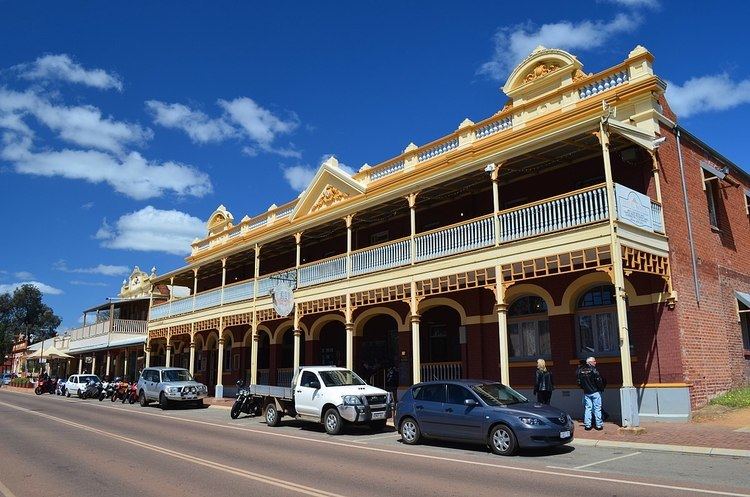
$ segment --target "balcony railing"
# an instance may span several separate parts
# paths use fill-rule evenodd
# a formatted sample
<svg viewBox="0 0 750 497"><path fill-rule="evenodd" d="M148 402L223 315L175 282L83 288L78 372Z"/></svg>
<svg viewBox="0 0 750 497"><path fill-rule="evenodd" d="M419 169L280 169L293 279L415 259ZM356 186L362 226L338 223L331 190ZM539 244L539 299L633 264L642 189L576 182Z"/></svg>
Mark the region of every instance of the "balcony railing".
<svg viewBox="0 0 750 497"><path fill-rule="evenodd" d="M421 376L421 381L446 380L462 379L462 364L459 360L453 362L444 362L422 363L420 368Z"/></svg>
<svg viewBox="0 0 750 497"><path fill-rule="evenodd" d="M497 240L504 244L599 222L605 221L609 216L607 191L604 185L597 185L585 189L502 211L498 214L497 221L500 231L496 237L496 220L492 214L415 235L414 240L414 262L422 262L493 246ZM261 277L258 281L257 298L268 296L270 291L279 281L299 282L299 288L347 278L347 256L344 254ZM359 276L410 264L412 260L412 239L408 237L354 251L350 255L350 276ZM664 233L661 205L638 192L616 185L616 191L627 194L639 202L626 202L618 200L618 219L632 224L637 221L640 228L658 233ZM221 287L184 298L152 307L149 319L154 320L222 305ZM254 279L242 282L224 286L223 304L254 299Z"/></svg>

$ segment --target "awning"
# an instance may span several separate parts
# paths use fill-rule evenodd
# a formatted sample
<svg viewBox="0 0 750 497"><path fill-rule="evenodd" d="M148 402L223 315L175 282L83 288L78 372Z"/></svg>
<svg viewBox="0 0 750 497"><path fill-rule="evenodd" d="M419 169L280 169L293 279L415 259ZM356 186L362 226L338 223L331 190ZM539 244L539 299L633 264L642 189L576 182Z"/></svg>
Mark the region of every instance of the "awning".
<svg viewBox="0 0 750 497"><path fill-rule="evenodd" d="M735 291L735 295L737 300L750 309L750 293L746 293Z"/></svg>

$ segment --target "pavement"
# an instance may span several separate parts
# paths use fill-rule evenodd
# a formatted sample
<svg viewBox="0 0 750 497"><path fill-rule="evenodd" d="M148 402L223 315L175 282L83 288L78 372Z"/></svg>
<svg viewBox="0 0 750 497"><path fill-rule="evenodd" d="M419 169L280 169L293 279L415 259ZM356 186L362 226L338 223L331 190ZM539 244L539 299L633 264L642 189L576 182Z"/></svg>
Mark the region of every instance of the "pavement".
<svg viewBox="0 0 750 497"><path fill-rule="evenodd" d="M276 496L286 495L341 496L428 496L485 495L489 492L521 496L637 495L641 496L726 495L750 497L750 475L745 458L713 455L648 451L608 447L566 446L545 450L523 451L516 457L496 457L485 447L432 441L416 446L404 446L393 429L375 434L368 429L349 427L342 436L329 437L319 425L284 419L280 427L267 427L260 418L247 417L231 420L226 409L178 409L163 411L157 408L46 395L36 396L1 388L0 393L0 461L0 495L12 497L28 495L91 496L149 495L224 494Z"/></svg>

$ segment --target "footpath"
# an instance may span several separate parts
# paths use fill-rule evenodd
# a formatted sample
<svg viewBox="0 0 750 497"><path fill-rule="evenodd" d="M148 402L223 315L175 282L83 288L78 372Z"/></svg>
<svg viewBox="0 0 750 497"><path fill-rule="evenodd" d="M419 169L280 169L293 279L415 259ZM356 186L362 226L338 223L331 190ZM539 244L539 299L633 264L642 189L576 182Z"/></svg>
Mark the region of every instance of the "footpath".
<svg viewBox="0 0 750 497"><path fill-rule="evenodd" d="M686 423L645 422L640 425L646 429L646 433L636 434L622 433L615 423L605 423L603 431L585 431L581 422L576 422L574 445L608 447L617 447L633 449L729 456L750 458L750 407L723 412L716 416ZM234 399L209 397L205 401L210 407L221 408L230 408ZM1 386L0 391L10 391L34 395L33 389L6 386Z"/></svg>

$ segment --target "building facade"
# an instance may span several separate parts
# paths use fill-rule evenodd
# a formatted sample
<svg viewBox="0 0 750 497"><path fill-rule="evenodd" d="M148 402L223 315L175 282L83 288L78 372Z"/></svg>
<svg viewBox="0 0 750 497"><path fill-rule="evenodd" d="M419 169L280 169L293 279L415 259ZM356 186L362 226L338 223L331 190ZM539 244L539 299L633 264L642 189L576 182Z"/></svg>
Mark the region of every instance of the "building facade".
<svg viewBox="0 0 750 497"><path fill-rule="evenodd" d="M145 363L186 366L221 397L240 376L259 383L287 384L299 364L335 364L352 368L371 383L396 391L421 380L478 377L501 381L527 393L531 390L536 358L545 358L557 385L552 402L575 413L582 411L574 374L579 361L593 354L608 382L604 405L626 426L638 426L640 419L684 420L711 396L750 379L746 308L750 302L750 226L748 219L750 180L745 172L678 126L664 98L665 83L653 73L653 55L637 46L622 63L595 74L585 73L580 60L564 51L539 47L514 69L503 88L509 99L499 112L477 123L466 118L453 133L420 147L410 143L401 155L348 176L333 157L324 163L300 198L235 223L234 216L222 205L208 219L206 237L195 241L186 266L151 280L156 286L183 287L188 295L151 303Z"/></svg>

